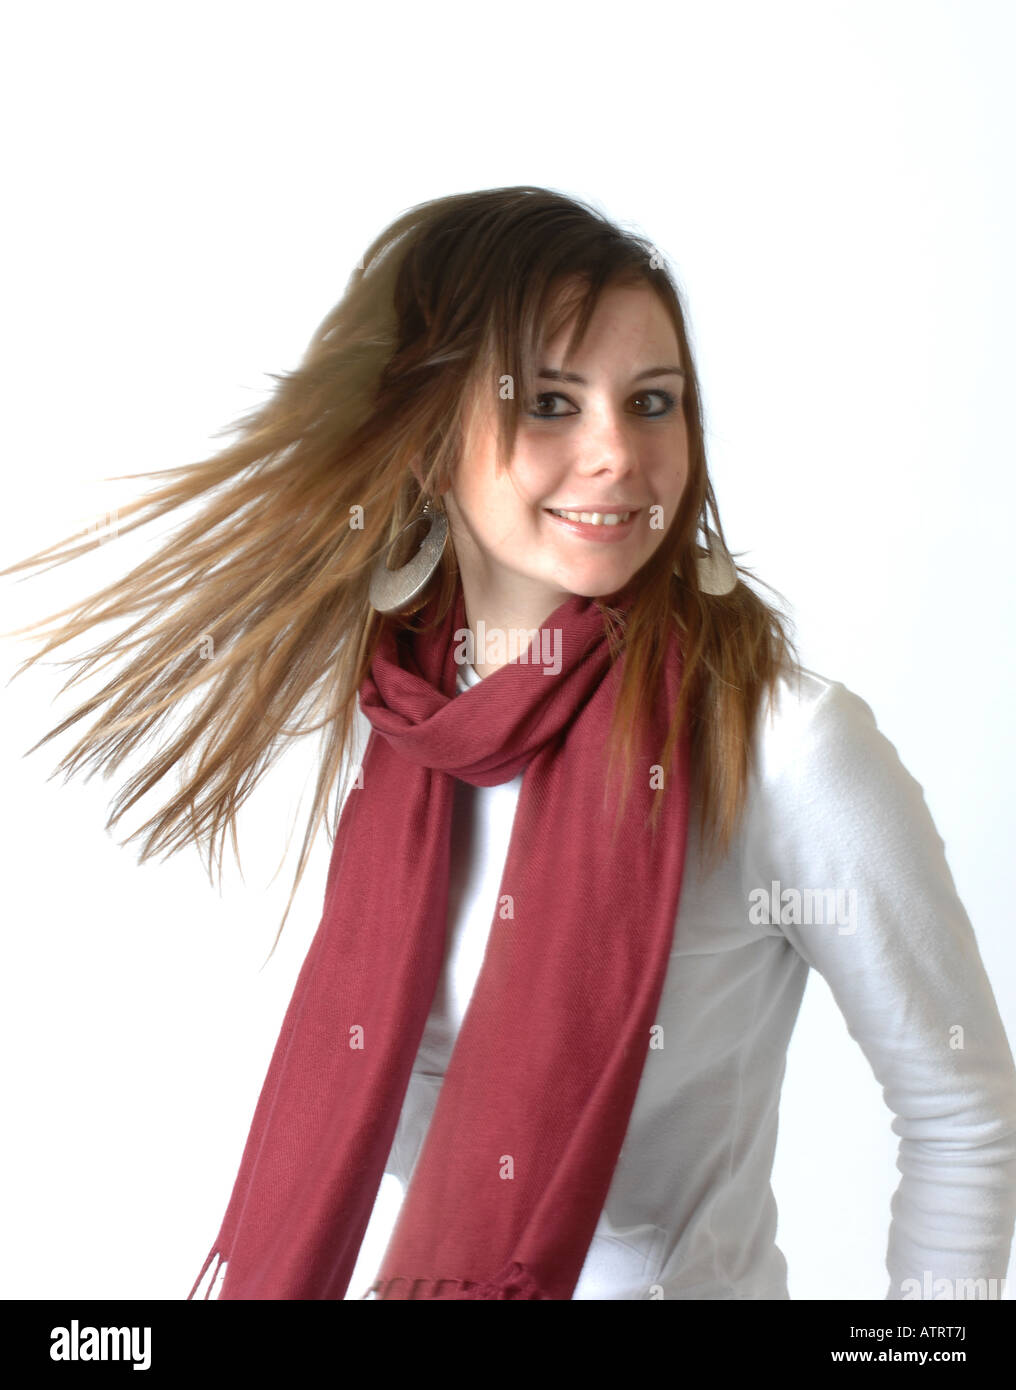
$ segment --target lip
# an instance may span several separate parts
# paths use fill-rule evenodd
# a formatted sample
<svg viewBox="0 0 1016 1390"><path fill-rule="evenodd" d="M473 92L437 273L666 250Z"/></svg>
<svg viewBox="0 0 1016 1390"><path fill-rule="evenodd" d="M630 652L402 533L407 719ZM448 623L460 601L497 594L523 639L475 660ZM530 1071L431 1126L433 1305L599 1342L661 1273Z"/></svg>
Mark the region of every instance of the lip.
<svg viewBox="0 0 1016 1390"><path fill-rule="evenodd" d="M610 526L603 524L584 523L574 521L558 516L548 508L543 509L550 519L579 537L600 543L616 543L624 540L629 536L641 514L641 509L616 506L609 507L601 505L596 507L569 508L566 510L597 512L609 514L627 511L631 513L627 521Z"/></svg>

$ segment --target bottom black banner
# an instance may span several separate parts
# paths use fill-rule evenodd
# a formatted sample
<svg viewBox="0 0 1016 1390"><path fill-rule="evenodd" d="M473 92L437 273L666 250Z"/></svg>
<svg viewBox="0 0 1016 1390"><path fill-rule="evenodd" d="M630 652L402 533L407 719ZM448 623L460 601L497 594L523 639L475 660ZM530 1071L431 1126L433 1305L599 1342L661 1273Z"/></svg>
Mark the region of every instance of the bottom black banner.
<svg viewBox="0 0 1016 1390"><path fill-rule="evenodd" d="M424 1359L433 1373L431 1315L411 1314L423 1342L392 1338L389 1320L361 1302L343 1301L343 1313L326 1303L9 1301L4 1304L6 1363L18 1371L18 1384L56 1378L69 1385L82 1376L142 1372L148 1381L249 1371L340 1375L361 1370L360 1358L378 1356L377 1368L389 1375L402 1350L417 1375ZM709 1302L671 1301L671 1313L628 1314L622 1332L635 1338L624 1350L639 1359L639 1337L647 1337L645 1373L656 1374L669 1355L677 1368L692 1359L718 1371L737 1366L767 1371L790 1363L798 1372L827 1366L954 1365L987 1369L1012 1344L1012 1302L986 1300L907 1302ZM591 1325L584 1320L597 1305L584 1300L563 1324L543 1322L550 1315L532 1307L520 1325L510 1314L482 1314L476 1306L454 1329L468 1337L476 1334L475 1316L492 1316L496 1321L482 1325L500 1375L516 1357L528 1375L548 1367L546 1335L568 1336L555 1347L554 1369L565 1360L592 1363L605 1374L602 1313ZM529 1349L524 1333L544 1338ZM347 1358L352 1350L358 1355L354 1370ZM511 1332L510 1343L492 1340Z"/></svg>

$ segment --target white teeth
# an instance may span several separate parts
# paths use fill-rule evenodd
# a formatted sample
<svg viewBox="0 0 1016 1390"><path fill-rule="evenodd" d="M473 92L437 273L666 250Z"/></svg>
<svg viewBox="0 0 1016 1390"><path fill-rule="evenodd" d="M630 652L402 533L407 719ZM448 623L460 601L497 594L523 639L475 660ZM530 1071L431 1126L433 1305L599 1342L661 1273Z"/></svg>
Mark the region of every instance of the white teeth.
<svg viewBox="0 0 1016 1390"><path fill-rule="evenodd" d="M570 520L591 524L613 526L627 521L632 513L629 512L604 514L598 513L564 511L556 509L550 509L557 515Z"/></svg>

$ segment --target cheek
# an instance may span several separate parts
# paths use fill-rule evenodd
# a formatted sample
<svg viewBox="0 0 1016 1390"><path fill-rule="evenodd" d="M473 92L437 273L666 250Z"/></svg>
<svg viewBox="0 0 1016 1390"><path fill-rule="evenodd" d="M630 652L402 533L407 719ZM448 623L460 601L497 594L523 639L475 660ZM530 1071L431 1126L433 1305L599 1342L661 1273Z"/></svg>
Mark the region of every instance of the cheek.
<svg viewBox="0 0 1016 1390"><path fill-rule="evenodd" d="M485 529L489 527L491 518L496 515L501 497L501 480L496 478L494 459L484 454L474 454L469 461L468 467L459 469L454 484L454 491L457 502L464 516L476 528Z"/></svg>
<svg viewBox="0 0 1016 1390"><path fill-rule="evenodd" d="M687 448L683 438L654 455L648 470L653 490L661 500L679 498L686 485L689 468Z"/></svg>
<svg viewBox="0 0 1016 1390"><path fill-rule="evenodd" d="M518 516L527 511L531 515L540 513L546 502L559 499L563 479L568 476L571 465L560 446L555 450L547 446L532 445L527 442L517 450L512 462L512 480L507 481L509 492L505 494L505 506L512 508Z"/></svg>

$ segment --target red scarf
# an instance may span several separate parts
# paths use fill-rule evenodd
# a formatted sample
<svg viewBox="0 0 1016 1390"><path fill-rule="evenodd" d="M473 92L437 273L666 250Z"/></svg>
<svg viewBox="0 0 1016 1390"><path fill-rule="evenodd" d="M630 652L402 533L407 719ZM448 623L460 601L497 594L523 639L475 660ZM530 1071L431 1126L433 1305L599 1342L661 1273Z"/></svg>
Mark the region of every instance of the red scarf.
<svg viewBox="0 0 1016 1390"><path fill-rule="evenodd" d="M362 764L363 786L350 791L336 832L321 922L301 970L259 1099L225 1219L189 1298L216 1257L227 1264L219 1299L343 1299L371 1215L442 966L446 944L451 819L455 779L486 787L524 775L484 960L399 1217L370 1294L389 1299L571 1299L610 1186L641 1076L669 960L683 874L688 810L688 736L667 784L655 840L647 825L658 761L681 681L682 659L676 635L668 643L662 688L615 840L616 796L604 805L606 741L624 658L611 665L602 615L592 600L572 595L542 625L561 632L561 670L540 665L541 642L464 693L455 693L465 611L461 585L444 621L430 633L385 626L359 701L373 729ZM417 617L428 623L435 614L433 598Z"/></svg>

